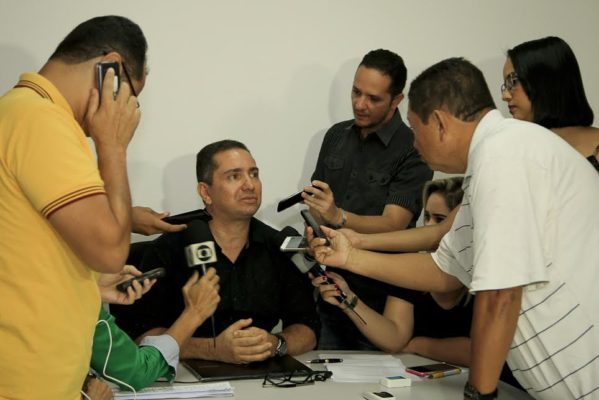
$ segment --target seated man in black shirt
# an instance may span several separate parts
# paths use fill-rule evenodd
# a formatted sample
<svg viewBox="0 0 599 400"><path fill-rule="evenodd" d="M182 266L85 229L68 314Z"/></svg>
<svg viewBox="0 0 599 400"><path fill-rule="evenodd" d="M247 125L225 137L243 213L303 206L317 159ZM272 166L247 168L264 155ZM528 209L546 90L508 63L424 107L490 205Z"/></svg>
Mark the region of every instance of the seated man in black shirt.
<svg viewBox="0 0 599 400"><path fill-rule="evenodd" d="M122 317L118 323L134 337L159 334L171 325L184 308L179 290L195 269L187 266L184 248L193 242L215 241L217 262L213 264L220 278L220 291L221 301L214 315L216 326L216 348L213 344L211 322L207 320L181 349L181 358L196 358L241 363L263 360L274 355L300 354L315 348L319 322L310 282L279 249L281 240L279 232L253 217L261 203L262 187L255 161L244 144L230 140L223 140L206 146L197 154L198 191L212 219L191 221L185 231L165 234L151 243L143 254L141 266L144 270L159 267L167 267L167 275L156 283L153 289L134 305L115 312ZM283 331L275 335L269 332L282 320Z"/></svg>

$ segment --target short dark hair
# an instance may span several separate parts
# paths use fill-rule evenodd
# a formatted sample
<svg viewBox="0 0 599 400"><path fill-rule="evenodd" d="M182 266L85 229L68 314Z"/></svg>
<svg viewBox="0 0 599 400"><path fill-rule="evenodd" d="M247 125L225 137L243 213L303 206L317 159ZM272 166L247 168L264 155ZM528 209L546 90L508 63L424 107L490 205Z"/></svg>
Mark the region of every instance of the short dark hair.
<svg viewBox="0 0 599 400"><path fill-rule="evenodd" d="M572 126L589 126L593 123L594 115L586 97L578 63L570 46L562 39L558 37L547 37L522 43L507 51L507 55L512 62L519 81L531 102L534 122L548 128L554 128Z"/></svg>
<svg viewBox="0 0 599 400"><path fill-rule="evenodd" d="M401 93L404 89L407 77L407 71L403 59L395 53L388 50L380 49L370 51L364 56L360 64L360 66L377 70L381 73L390 77L391 81L389 89L389 93L394 97Z"/></svg>
<svg viewBox="0 0 599 400"><path fill-rule="evenodd" d="M425 206L428 199L432 193L441 193L447 207L452 210L461 203L463 196L462 184L463 182L463 177L458 176L456 177L452 177L428 181L425 185L423 191L423 203Z"/></svg>
<svg viewBox="0 0 599 400"><path fill-rule="evenodd" d="M464 121L473 121L479 112L488 108L494 109L495 105L487 84L481 71L466 59L460 58L450 58L437 63L428 68L412 81L408 95L409 101L409 108L426 124L430 115L434 110L444 108L456 117Z"/></svg>
<svg viewBox="0 0 599 400"><path fill-rule="evenodd" d="M196 176L198 182L204 182L211 185L213 181L213 175L218 166L214 159L215 155L221 152L233 149L241 149L249 152L248 148L241 142L229 139L218 141L205 146L197 153L196 160Z"/></svg>
<svg viewBox="0 0 599 400"><path fill-rule="evenodd" d="M119 53L124 59L133 78L141 80L145 72L147 44L144 34L139 26L125 17L112 15L92 18L78 25L64 38L49 59L59 59L67 63L73 64L83 62L99 56L105 55L113 51Z"/></svg>

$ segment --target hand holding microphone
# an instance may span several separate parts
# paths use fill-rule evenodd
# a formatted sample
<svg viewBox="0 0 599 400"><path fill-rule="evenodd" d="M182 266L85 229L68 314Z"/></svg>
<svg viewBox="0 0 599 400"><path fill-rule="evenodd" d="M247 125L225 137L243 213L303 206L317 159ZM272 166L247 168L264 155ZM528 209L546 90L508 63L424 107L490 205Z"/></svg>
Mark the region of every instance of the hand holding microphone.
<svg viewBox="0 0 599 400"><path fill-rule="evenodd" d="M218 293L219 289L219 278L214 268L209 268L206 273L200 278L196 270L183 287L182 290L185 306L197 321L197 326L201 325L208 317L212 316L215 311L220 300Z"/></svg>
<svg viewBox="0 0 599 400"><path fill-rule="evenodd" d="M313 282L317 279L320 279L319 284L335 285L335 282L328 276L324 266L316 262L311 256L304 252L298 252L296 253L283 253L290 255L290 258L293 264L304 274L309 273L316 277ZM340 293L336 294L335 299L340 303L346 305L348 310L352 311L365 325L366 323L362 317L352 309L355 304L353 304L349 301L347 296L343 290L339 289ZM298 234L292 227L285 227L280 233L279 240L281 244L287 236L294 236ZM302 212L302 217L303 215L307 222L309 220Z"/></svg>
<svg viewBox="0 0 599 400"><path fill-rule="evenodd" d="M210 241L196 242L197 238L191 238L191 244L185 247L185 252L187 263L190 268L195 267L200 267L204 277L206 274L206 264L211 263L215 263L217 260L214 242ZM214 315L211 315L211 322L214 345L216 348L216 332Z"/></svg>
<svg viewBox="0 0 599 400"><path fill-rule="evenodd" d="M347 306L347 299L356 295L351 291L346 282L341 276L333 272L327 272L325 277L319 276L315 276L312 280L312 284L319 289L321 297L330 304L336 305L343 309L346 309L342 306Z"/></svg>

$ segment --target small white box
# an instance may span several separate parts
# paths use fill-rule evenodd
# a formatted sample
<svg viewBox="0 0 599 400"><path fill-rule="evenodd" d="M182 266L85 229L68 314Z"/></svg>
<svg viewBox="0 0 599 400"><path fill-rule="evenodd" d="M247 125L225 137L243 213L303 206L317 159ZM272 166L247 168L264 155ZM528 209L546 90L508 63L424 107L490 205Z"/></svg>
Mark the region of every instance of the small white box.
<svg viewBox="0 0 599 400"><path fill-rule="evenodd" d="M403 376L391 376L389 377L381 378L379 382L381 385L392 388L405 387L407 387L411 386L411 379Z"/></svg>

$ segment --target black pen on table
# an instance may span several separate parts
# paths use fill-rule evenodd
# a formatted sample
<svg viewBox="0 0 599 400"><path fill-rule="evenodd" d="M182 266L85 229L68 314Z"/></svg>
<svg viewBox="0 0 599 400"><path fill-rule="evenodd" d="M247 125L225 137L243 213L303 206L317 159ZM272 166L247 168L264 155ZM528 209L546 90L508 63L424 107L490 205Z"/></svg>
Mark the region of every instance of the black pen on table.
<svg viewBox="0 0 599 400"><path fill-rule="evenodd" d="M343 362L343 359L339 358L326 358L322 359L315 359L307 361L307 363L317 364L326 363L339 363Z"/></svg>

